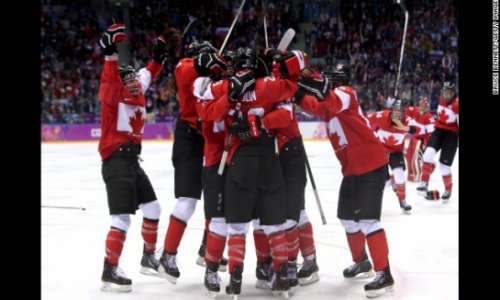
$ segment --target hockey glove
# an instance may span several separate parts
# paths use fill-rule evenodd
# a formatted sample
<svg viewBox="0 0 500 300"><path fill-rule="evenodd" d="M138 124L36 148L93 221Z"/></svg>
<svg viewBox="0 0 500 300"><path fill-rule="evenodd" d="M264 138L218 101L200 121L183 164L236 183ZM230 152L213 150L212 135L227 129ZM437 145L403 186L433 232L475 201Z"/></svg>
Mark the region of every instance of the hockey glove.
<svg viewBox="0 0 500 300"><path fill-rule="evenodd" d="M228 100L232 103L235 102L245 93L255 87L255 83L256 81L254 71L246 69L248 70L243 70L239 71L233 76L229 78L230 87Z"/></svg>
<svg viewBox="0 0 500 300"><path fill-rule="evenodd" d="M229 133L236 135L241 141L245 141L249 140L251 136L249 124L247 118L242 118L244 119L238 119L234 120L232 124L230 125L228 129Z"/></svg>
<svg viewBox="0 0 500 300"><path fill-rule="evenodd" d="M278 64L282 75L288 78L292 77L296 77L300 75L302 70L307 66L307 56L305 52L299 51L293 50L295 51L286 52L276 59L276 64Z"/></svg>
<svg viewBox="0 0 500 300"><path fill-rule="evenodd" d="M210 76L215 75L215 77L220 77L223 72L227 70L227 66L226 62L223 57L216 53L203 52L195 57L194 62L194 66L199 76Z"/></svg>
<svg viewBox="0 0 500 300"><path fill-rule="evenodd" d="M154 61L159 64L163 64L164 61L167 56L166 47L166 40L164 36L160 35L156 40L156 42L153 49L153 53L152 56Z"/></svg>
<svg viewBox="0 0 500 300"><path fill-rule="evenodd" d="M301 76L298 81L299 89L303 91L306 94L312 95L312 96L316 97L318 101L323 101L330 91L329 86L330 88L329 80L326 78L314 78L303 76ZM301 96L299 95L296 92L296 96Z"/></svg>
<svg viewBox="0 0 500 300"><path fill-rule="evenodd" d="M100 40L100 45L105 55L109 56L117 53L116 43L126 40L125 29L125 25L122 23L117 23L108 27L106 31L102 36Z"/></svg>

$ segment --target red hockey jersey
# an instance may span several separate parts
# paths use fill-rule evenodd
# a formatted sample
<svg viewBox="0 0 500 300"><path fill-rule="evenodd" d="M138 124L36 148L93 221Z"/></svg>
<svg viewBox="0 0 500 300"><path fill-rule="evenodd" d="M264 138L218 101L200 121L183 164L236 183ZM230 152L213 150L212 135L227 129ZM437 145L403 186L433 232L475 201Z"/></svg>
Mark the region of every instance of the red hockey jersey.
<svg viewBox="0 0 500 300"><path fill-rule="evenodd" d="M196 102L196 98L192 92L192 87L193 83L199 76L194 67L194 58L184 58L179 61L175 69L174 74L178 91L178 96L180 109L179 114L180 112L179 119L186 121L189 125L193 129L197 130L197 122L198 118L195 106Z"/></svg>
<svg viewBox="0 0 500 300"><path fill-rule="evenodd" d="M448 105L441 97L439 100L437 112L437 120L435 124L435 128L437 128L454 132L458 132L459 128L459 98L455 97Z"/></svg>
<svg viewBox="0 0 500 300"><path fill-rule="evenodd" d="M297 89L297 84L290 80L277 78L270 76L269 77L259 78L256 81L254 90L249 91L242 96L239 100L240 108L236 109L237 103L231 103L228 111L222 104L221 109L214 113L222 114L226 114L225 121L226 129L231 125L234 117L241 115L241 117L253 114L264 118L267 113L271 112L274 108L275 104L281 102L285 99L290 98L294 95ZM204 98L208 94L219 101L223 99L221 97L228 94L228 84L220 81L210 85L204 95L200 95L195 92L200 98ZM228 155L227 163L230 163L232 156L241 143L239 139L233 137ZM228 101L226 96L225 101ZM195 83L195 90L197 85Z"/></svg>
<svg viewBox="0 0 500 300"><path fill-rule="evenodd" d="M369 115L368 118L373 129L377 134L379 139L382 143L386 149L388 153L403 152L404 147L404 143L407 132L399 129L395 128L391 120L391 109L386 109L386 110L375 112ZM410 118L406 117L402 122L404 126L409 124Z"/></svg>
<svg viewBox="0 0 500 300"><path fill-rule="evenodd" d="M118 72L118 59L116 54L111 56L106 56L101 76L98 98L101 104L101 134L98 149L103 161L122 144L129 142L141 144L144 129L146 112L144 92L148 89L151 82L158 75L161 70L162 66L152 60L146 68L140 69L137 73L138 79L140 83L142 92L137 96L132 96L124 85Z"/></svg>
<svg viewBox="0 0 500 300"><path fill-rule="evenodd" d="M327 128L328 135L336 155L340 162L342 167L342 172L344 176L357 175L361 175L376 169L388 163L388 156L383 146L370 126L369 122L363 115L357 98L356 91L348 86L341 86L330 92L327 96L324 101L319 102L315 98L306 95L300 104L301 108L319 117L328 123Z"/></svg>

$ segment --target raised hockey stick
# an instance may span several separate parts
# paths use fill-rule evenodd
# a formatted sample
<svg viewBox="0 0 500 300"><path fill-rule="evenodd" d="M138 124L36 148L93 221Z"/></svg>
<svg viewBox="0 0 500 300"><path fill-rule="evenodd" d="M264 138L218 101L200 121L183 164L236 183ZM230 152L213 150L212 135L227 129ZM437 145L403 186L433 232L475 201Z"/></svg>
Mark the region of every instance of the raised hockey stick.
<svg viewBox="0 0 500 300"><path fill-rule="evenodd" d="M269 46L268 42L267 25L267 14L268 0L262 0L263 10L263 19L264 31L265 47L268 48Z"/></svg>
<svg viewBox="0 0 500 300"><path fill-rule="evenodd" d="M189 33L194 26L199 23L199 19L195 18L193 18L189 23L184 30L182 34L183 41L186 36L188 32Z"/></svg>
<svg viewBox="0 0 500 300"><path fill-rule="evenodd" d="M241 14L243 7L246 2L246 0L243 0L238 10L237 14L234 19L223 42L218 52L221 55L223 52L230 36L237 21L238 21L239 17Z"/></svg>
<svg viewBox="0 0 500 300"><path fill-rule="evenodd" d="M397 97L399 92L399 85L401 69L402 62L405 48L406 35L407 31L408 22L409 18L409 14L407 9L405 5L402 0L397 0L397 2L401 7L405 15L405 18L403 36L401 46L400 54L399 63L397 74L395 89L395 97Z"/></svg>
<svg viewBox="0 0 500 300"><path fill-rule="evenodd" d="M295 36L296 33L294 29L293 28L289 28L284 34L277 47L278 50L286 50Z"/></svg>

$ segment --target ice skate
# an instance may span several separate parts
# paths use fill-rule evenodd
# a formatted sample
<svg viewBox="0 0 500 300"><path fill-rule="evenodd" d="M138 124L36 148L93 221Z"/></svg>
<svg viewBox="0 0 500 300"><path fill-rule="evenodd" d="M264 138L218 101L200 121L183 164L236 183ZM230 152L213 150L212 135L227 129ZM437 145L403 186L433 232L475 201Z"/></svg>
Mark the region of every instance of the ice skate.
<svg viewBox="0 0 500 300"><path fill-rule="evenodd" d="M238 295L241 293L242 275L243 270L241 266L235 266L233 272L230 277L230 281L228 286L226 286L226 294L231 295L233 300L237 300L238 299Z"/></svg>
<svg viewBox="0 0 500 300"><path fill-rule="evenodd" d="M270 281L269 274L271 267L272 269L271 261L269 260L265 262L257 262L256 271L256 275L257 281L255 286L259 289L269 289L270 287Z"/></svg>
<svg viewBox="0 0 500 300"><path fill-rule="evenodd" d="M428 182L421 182L419 186L417 188L417 193L420 195L425 197L427 194L428 186Z"/></svg>
<svg viewBox="0 0 500 300"><path fill-rule="evenodd" d="M221 280L219 276L217 271L218 267L218 264L213 263L209 263L206 268L205 275L204 284L207 289L210 296L214 298L215 298L220 291L220 284Z"/></svg>
<svg viewBox="0 0 500 300"><path fill-rule="evenodd" d="M180 276L180 273L176 264L176 255L163 252L163 253L160 259L160 265L158 269L160 277L161 277L174 284L176 284L177 280Z"/></svg>
<svg viewBox="0 0 500 300"><path fill-rule="evenodd" d="M442 197L443 203L448 203L450 199L451 195L451 190L445 190L443 193L441 199Z"/></svg>
<svg viewBox="0 0 500 300"><path fill-rule="evenodd" d="M298 273L298 283L302 286L311 284L316 282L320 280L318 274L319 268L316 262L316 258L315 258L311 260L304 260L300 269Z"/></svg>
<svg viewBox="0 0 500 300"><path fill-rule="evenodd" d="M403 214L409 214L407 215L411 214L412 206L407 203L406 200L403 200L399 202L401 210L402 209Z"/></svg>
<svg viewBox="0 0 500 300"><path fill-rule="evenodd" d="M141 261L141 266L140 273L145 275L158 277L160 276L158 270L160 265L159 261L155 256L154 252L152 253L148 253L144 252Z"/></svg>
<svg viewBox="0 0 500 300"><path fill-rule="evenodd" d="M274 272L270 281L271 289L273 293L273 295L278 295L284 298L285 299L289 299L289 290L290 288L288 278L288 264L282 264L278 273Z"/></svg>
<svg viewBox="0 0 500 300"><path fill-rule="evenodd" d="M390 271L390 267L386 267L385 269L376 273L376 277L369 283L364 286L365 291L368 298L375 298L387 292L391 291L394 285L394 281Z"/></svg>
<svg viewBox="0 0 500 300"><path fill-rule="evenodd" d="M132 289L132 281L124 273L118 266L109 264L105 258L104 264L103 271L101 279L103 284L101 287L101 291L118 292L130 292Z"/></svg>
<svg viewBox="0 0 500 300"><path fill-rule="evenodd" d="M363 261L356 263L356 262L347 268L343 270L343 276L346 278L353 278L362 273L361 277L366 278L373 276L372 267L372 263L368 260L363 260Z"/></svg>

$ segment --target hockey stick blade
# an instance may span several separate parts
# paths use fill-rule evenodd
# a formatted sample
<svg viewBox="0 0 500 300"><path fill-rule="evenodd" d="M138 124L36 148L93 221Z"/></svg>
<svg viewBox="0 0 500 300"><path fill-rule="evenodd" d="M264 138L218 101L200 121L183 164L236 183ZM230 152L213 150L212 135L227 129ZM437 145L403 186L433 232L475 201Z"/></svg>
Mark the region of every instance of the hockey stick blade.
<svg viewBox="0 0 500 300"><path fill-rule="evenodd" d="M296 33L294 29L293 28L289 28L284 34L277 47L278 50L286 50L295 36Z"/></svg>

